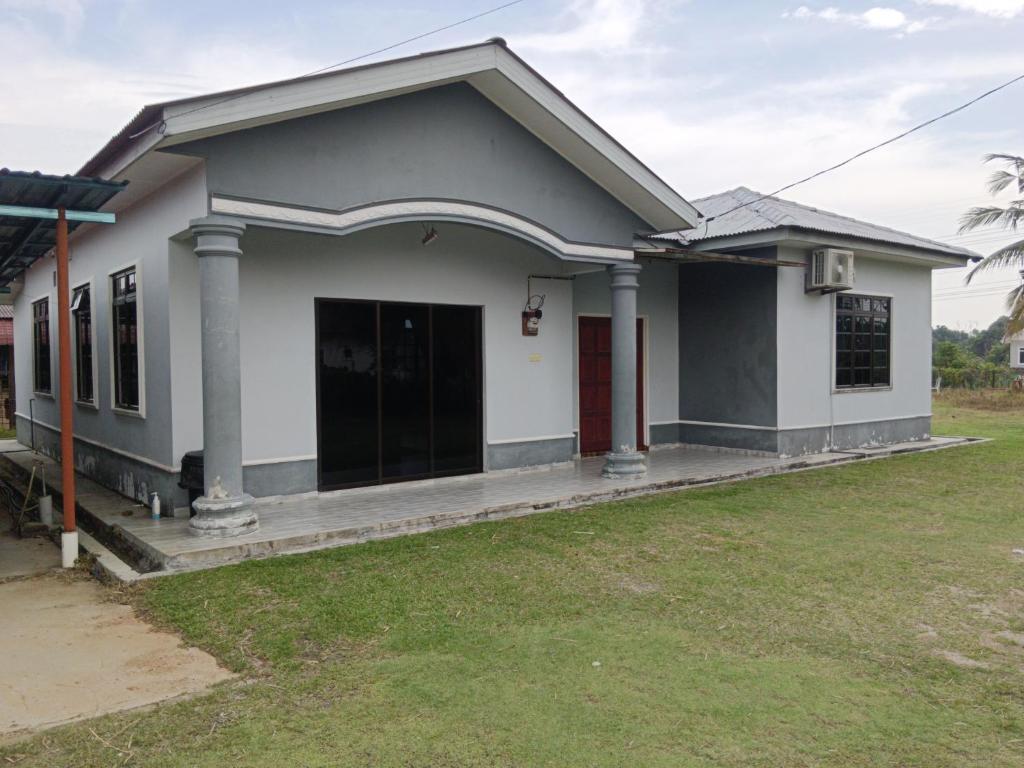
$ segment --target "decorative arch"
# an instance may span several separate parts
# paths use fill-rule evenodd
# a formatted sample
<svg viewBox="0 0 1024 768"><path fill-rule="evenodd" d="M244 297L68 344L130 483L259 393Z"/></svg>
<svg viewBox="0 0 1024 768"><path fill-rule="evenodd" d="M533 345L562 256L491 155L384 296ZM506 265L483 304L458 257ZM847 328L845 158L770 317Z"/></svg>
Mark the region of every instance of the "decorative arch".
<svg viewBox="0 0 1024 768"><path fill-rule="evenodd" d="M408 222L454 222L491 229L524 240L562 260L616 262L633 261L633 248L574 242L566 240L550 230L530 220L505 210L463 201L422 199L384 202L336 212L215 196L211 200L211 213L238 217L254 223L273 222L290 226L346 234L390 224Z"/></svg>

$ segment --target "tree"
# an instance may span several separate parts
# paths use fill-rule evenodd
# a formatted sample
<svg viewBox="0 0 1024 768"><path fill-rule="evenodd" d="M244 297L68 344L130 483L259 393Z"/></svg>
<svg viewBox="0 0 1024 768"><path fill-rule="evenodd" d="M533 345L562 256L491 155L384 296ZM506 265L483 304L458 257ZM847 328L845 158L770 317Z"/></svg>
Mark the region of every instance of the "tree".
<svg viewBox="0 0 1024 768"><path fill-rule="evenodd" d="M967 366L969 362L969 357L962 348L952 341L943 341L938 343L933 358L933 365L937 368L962 368Z"/></svg>
<svg viewBox="0 0 1024 768"><path fill-rule="evenodd" d="M995 171L989 178L988 187L989 193L995 196L1012 185L1021 196L1006 207L984 206L971 208L962 216L959 232L964 233L982 227L997 225L1015 233L1024 226L1024 157L994 153L985 156L984 161L1001 163L1005 168ZM980 272L999 267L1017 266L1024 270L1024 238L995 251L976 265L967 276L968 283ZM1012 335L1024 329L1024 285L1012 289L1005 299L1009 316L1006 332Z"/></svg>

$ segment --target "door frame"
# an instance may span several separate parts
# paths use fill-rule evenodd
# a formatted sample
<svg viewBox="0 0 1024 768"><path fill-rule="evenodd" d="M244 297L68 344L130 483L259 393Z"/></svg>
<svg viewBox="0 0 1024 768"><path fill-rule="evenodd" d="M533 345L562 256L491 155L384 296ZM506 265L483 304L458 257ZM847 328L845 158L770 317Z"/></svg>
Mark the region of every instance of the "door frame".
<svg viewBox="0 0 1024 768"><path fill-rule="evenodd" d="M474 474L486 471L485 462L486 431L484 399L486 390L484 348L485 340L484 306L475 304L457 304L449 302L423 302L396 300L313 296L314 327L314 343L313 352L315 393L316 473L317 493L324 493L341 490ZM378 461L377 479L371 482L357 482L326 486L322 482L322 468L321 389L319 356L320 344L320 305L333 303L353 303L376 305L377 348L379 365L380 327L380 307L384 304L422 306L430 308L428 319L431 329L433 324L433 306L469 307L478 310L478 325L479 341L475 350L475 360L478 382L476 404L477 439L475 468L468 472L459 471L433 472L434 425L433 416L433 360L432 337L431 341L429 385L431 392L430 434L431 470L428 474L399 478L381 478L382 436L382 418L380 396L382 381L378 367L378 403L377 407Z"/></svg>
<svg viewBox="0 0 1024 768"><path fill-rule="evenodd" d="M642 433L645 445L650 447L650 378L649 374L650 366L650 318L648 314L638 313L636 317L642 321L642 331L643 345L642 364L643 404ZM576 454L581 455L580 381L579 374L580 357L579 344L579 318L611 318L611 313L583 312L575 312L573 339L575 394L575 423L574 430L576 438Z"/></svg>

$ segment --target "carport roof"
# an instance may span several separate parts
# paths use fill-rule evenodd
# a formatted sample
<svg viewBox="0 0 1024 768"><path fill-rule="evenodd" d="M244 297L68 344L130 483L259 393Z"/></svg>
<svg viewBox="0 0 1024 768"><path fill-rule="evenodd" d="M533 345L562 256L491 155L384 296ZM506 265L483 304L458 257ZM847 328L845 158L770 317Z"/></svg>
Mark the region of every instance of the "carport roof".
<svg viewBox="0 0 1024 768"><path fill-rule="evenodd" d="M56 241L56 218L17 215L17 211L3 210L3 206L27 209L56 209L61 207L78 212L97 212L129 182L114 182L90 177L49 175L38 172L14 171L0 167L0 286L7 285L15 276L53 248ZM69 232L84 222L68 219Z"/></svg>

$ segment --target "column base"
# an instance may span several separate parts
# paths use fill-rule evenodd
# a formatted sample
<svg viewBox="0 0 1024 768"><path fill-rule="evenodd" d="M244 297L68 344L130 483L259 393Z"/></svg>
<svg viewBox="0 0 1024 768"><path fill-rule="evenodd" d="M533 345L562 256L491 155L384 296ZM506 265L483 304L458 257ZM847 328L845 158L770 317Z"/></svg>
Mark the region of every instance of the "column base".
<svg viewBox="0 0 1024 768"><path fill-rule="evenodd" d="M602 477L609 479L616 479L625 480L643 478L647 472L646 459L645 455L639 452L634 451L626 453L609 452L606 456L606 461L602 471Z"/></svg>
<svg viewBox="0 0 1024 768"><path fill-rule="evenodd" d="M257 531L259 527L257 514L252 510L254 499L249 493L233 497L215 498L200 497L192 504L197 514L189 520L189 530L193 535L216 537L229 537L242 535Z"/></svg>

